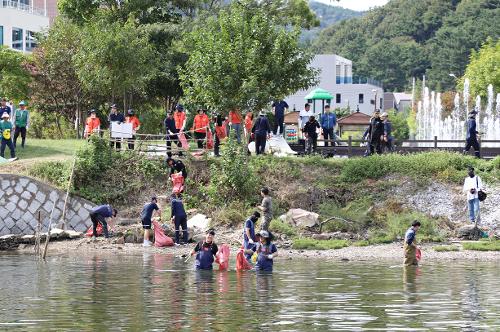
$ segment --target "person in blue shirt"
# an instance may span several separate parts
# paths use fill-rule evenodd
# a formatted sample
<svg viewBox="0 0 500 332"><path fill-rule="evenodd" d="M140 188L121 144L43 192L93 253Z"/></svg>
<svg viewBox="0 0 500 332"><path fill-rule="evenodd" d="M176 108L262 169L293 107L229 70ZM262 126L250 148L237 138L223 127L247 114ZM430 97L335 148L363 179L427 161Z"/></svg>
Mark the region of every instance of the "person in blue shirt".
<svg viewBox="0 0 500 332"><path fill-rule="evenodd" d="M156 196L153 196L150 202L145 204L142 210L141 215L141 220L144 232L144 237L143 246L147 247L151 246L150 237L150 231L151 229L153 212L157 211L156 214L161 220L161 211L158 205Z"/></svg>
<svg viewBox="0 0 500 332"><path fill-rule="evenodd" d="M108 204L106 205L100 205L93 208L90 212L90 218L93 224L93 234L92 238L95 239L97 236L97 227L98 223L101 223L103 230L105 238L109 238L108 228L107 225L106 218L116 218L118 211Z"/></svg>
<svg viewBox="0 0 500 332"><path fill-rule="evenodd" d="M166 119L164 120L164 124L166 132L166 139L167 153L168 157L172 156L171 148L172 142L177 145L177 146L179 150L179 155L182 155L182 151L180 149L182 145L178 137L179 130L176 127L175 120L172 112L168 112L167 115Z"/></svg>
<svg viewBox="0 0 500 332"><path fill-rule="evenodd" d="M196 246L192 252L191 251L191 256L196 255L196 261L195 265L197 270L212 270L213 268L212 264L215 260L214 258L218 251L218 246L214 243L215 231L212 229L207 230L205 240L201 242L198 242Z"/></svg>
<svg viewBox="0 0 500 332"><path fill-rule="evenodd" d="M255 147L257 155L265 153L266 139L267 140L271 131L269 122L264 112L261 111L252 128L252 132L255 137Z"/></svg>
<svg viewBox="0 0 500 332"><path fill-rule="evenodd" d="M477 130L476 120L476 116L477 112L476 111L472 111L469 115L469 119L467 122L466 145L465 149L464 150L464 155L466 152L467 154L471 147L475 148L474 149L475 157L480 159L480 146L476 135L480 133Z"/></svg>
<svg viewBox="0 0 500 332"><path fill-rule="evenodd" d="M183 244L187 244L188 240L187 221L187 217L180 193L178 193L173 195L171 202L171 219L175 226L175 243L180 245L180 227L182 227L183 235Z"/></svg>
<svg viewBox="0 0 500 332"><path fill-rule="evenodd" d="M336 114L331 112L330 109L330 105L326 105L324 110L324 114L321 115L321 126L325 142L325 147L329 145L328 144L327 140L334 140L334 129L336 125L337 121L336 118ZM334 146L334 142L331 142L331 146Z"/></svg>
<svg viewBox="0 0 500 332"><path fill-rule="evenodd" d="M261 229L260 233L260 242L255 244L251 249L245 250L245 254L250 254L257 253L257 262L255 266L256 271L273 272L273 259L278 257L277 248L272 242L273 236L270 232Z"/></svg>
<svg viewBox="0 0 500 332"><path fill-rule="evenodd" d="M279 133L280 135L284 135L284 117L289 107L289 106L284 100L280 100L273 103L272 106L274 112L275 118L275 123L273 133L275 135L279 134L278 133L278 127L279 129Z"/></svg>
<svg viewBox="0 0 500 332"><path fill-rule="evenodd" d="M404 244L404 266L415 266L419 264L416 258L416 252L418 248L416 241L416 234L421 225L421 223L415 220L407 231L405 235Z"/></svg>
<svg viewBox="0 0 500 332"><path fill-rule="evenodd" d="M244 240L243 243L243 249L248 250L246 249L251 249L255 243L256 239L255 234L255 224L258 220L260 217L260 213L256 210L246 221L244 226L243 233ZM245 254L246 259L250 262L252 254Z"/></svg>

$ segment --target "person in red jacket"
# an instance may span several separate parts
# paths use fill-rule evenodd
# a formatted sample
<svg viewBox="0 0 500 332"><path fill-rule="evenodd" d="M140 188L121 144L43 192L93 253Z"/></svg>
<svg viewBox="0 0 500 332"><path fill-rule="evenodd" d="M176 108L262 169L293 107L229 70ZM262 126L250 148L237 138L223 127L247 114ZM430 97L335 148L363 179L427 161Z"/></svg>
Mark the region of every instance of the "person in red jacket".
<svg viewBox="0 0 500 332"><path fill-rule="evenodd" d="M194 136L196 140L198 148L202 149L207 135L207 131L209 128L209 117L208 117L203 109L199 109L198 114L194 117L193 128L192 126L192 131L194 131Z"/></svg>
<svg viewBox="0 0 500 332"><path fill-rule="evenodd" d="M86 138L88 138L95 133L98 133L100 129L100 124L101 126L100 119L96 116L96 112L93 108L90 112L90 116L87 118L84 136Z"/></svg>
<svg viewBox="0 0 500 332"><path fill-rule="evenodd" d="M229 120L230 128L235 129L233 130L236 132L237 142L241 144L241 130L242 118L241 113L239 108L233 108L229 113Z"/></svg>
<svg viewBox="0 0 500 332"><path fill-rule="evenodd" d="M135 146L135 136L136 132L140 129L140 122L138 118L134 113L134 109L129 109L127 112L128 116L124 119L126 123L131 123L132 125L132 130L133 136L128 141L128 149L133 150L134 150Z"/></svg>
<svg viewBox="0 0 500 332"><path fill-rule="evenodd" d="M253 125L254 116L253 112L249 111L246 115L245 117L244 124L244 133L247 143L250 143L252 140L251 135L252 137L251 132Z"/></svg>

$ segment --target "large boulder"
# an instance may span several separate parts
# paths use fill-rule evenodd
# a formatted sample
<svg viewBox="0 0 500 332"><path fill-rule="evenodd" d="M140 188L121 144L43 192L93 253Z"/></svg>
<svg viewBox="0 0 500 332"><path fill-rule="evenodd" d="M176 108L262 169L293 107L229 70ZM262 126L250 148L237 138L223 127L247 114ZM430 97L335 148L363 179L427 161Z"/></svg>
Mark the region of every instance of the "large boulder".
<svg viewBox="0 0 500 332"><path fill-rule="evenodd" d="M296 227L301 228L309 228L314 227L319 225L319 216L317 213L311 212L301 209L290 209L286 214L281 216L280 219L289 224Z"/></svg>
<svg viewBox="0 0 500 332"><path fill-rule="evenodd" d="M194 229L197 231L204 232L209 229L209 227L211 219L206 216L202 214L196 214L196 215L189 219L187 222L188 229Z"/></svg>
<svg viewBox="0 0 500 332"><path fill-rule="evenodd" d="M457 231L457 237L462 239L473 240L477 240L482 237L482 230L478 228L474 225L467 225L460 227Z"/></svg>

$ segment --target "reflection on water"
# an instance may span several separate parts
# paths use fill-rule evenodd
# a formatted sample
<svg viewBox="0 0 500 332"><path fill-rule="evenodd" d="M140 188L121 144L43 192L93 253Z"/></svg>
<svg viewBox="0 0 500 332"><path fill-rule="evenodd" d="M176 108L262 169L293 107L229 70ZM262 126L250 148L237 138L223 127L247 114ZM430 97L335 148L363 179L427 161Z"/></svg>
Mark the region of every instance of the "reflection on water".
<svg viewBox="0 0 500 332"><path fill-rule="evenodd" d="M197 272L192 269L192 264L170 255L146 253L138 256L91 254L87 256L51 256L46 264L37 264L30 255L0 254L0 269L2 280L0 287L0 330L10 329L52 331L68 330L142 330L245 331L256 329L283 331L366 330L500 330L500 294L499 263L455 262L435 263L416 268L395 267L386 262L378 264L363 262L328 262L317 260L276 260L274 274L257 274L251 271Z"/></svg>

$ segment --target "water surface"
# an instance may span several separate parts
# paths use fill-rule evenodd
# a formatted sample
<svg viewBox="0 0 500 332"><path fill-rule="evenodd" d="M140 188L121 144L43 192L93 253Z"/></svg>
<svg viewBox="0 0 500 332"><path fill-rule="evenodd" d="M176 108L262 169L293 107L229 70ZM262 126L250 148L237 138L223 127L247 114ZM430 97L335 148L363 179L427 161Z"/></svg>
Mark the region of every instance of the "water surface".
<svg viewBox="0 0 500 332"><path fill-rule="evenodd" d="M198 273L192 270L192 265L172 255L146 253L142 255L117 255L104 253L100 254L52 256L47 263L37 263L31 255L0 254L0 330L15 329L21 330L58 331L65 330L110 331L239 331L260 330L287 331L378 331L382 330L401 331L445 330L488 331L500 330L500 267L498 262L453 262L429 263L417 269L404 270L401 266L391 266L391 262L347 262L280 258L276 260L274 274L260 275L250 271L239 273L232 271L226 272Z"/></svg>

